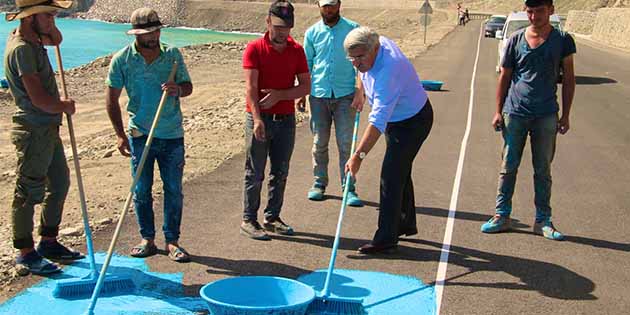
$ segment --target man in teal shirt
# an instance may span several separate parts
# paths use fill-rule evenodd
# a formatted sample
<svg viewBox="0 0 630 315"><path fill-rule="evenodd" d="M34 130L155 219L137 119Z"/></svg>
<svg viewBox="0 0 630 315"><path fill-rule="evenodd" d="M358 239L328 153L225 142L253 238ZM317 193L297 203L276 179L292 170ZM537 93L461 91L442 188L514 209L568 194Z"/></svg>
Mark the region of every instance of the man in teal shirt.
<svg viewBox="0 0 630 315"><path fill-rule="evenodd" d="M141 176L134 190L134 204L143 241L131 250L131 257L148 257L158 252L154 242L155 234L152 191L154 163L158 163L164 190L164 220L163 229L167 251L171 259L178 262L185 262L190 260L188 253L178 244L183 204L182 183L184 160L184 147L182 117L179 98L191 95L193 87L182 56L178 49L160 42L160 29L163 27L156 12L148 8L141 8L134 11L131 17L132 29L126 33L137 36L135 41L115 54L112 59L107 82L107 110L118 138L118 148L122 155L131 157L132 172L134 177L163 91L167 91L169 96L164 106L159 123L154 131L154 135ZM130 118L127 131L123 128L119 100L123 87L129 96L127 108ZM174 81L167 81L174 63L178 63Z"/></svg>
<svg viewBox="0 0 630 315"><path fill-rule="evenodd" d="M325 191L328 184L328 147L332 124L335 123L336 139L339 152L339 173L342 186L345 186L344 166L350 156L354 117L357 110L361 111L364 100L364 94L356 89L356 72L350 61L346 59L343 43L348 33L360 25L340 16L341 1L335 0L319 0L318 4L322 20L310 27L305 34L304 47L311 76L311 92L309 98L311 116L310 125L314 138L312 151L313 155L313 162L314 184L307 194L310 200L323 200ZM364 206L356 192L354 182L350 182L349 186L348 205L355 206ZM305 108L305 98L301 98L298 103L299 108Z"/></svg>

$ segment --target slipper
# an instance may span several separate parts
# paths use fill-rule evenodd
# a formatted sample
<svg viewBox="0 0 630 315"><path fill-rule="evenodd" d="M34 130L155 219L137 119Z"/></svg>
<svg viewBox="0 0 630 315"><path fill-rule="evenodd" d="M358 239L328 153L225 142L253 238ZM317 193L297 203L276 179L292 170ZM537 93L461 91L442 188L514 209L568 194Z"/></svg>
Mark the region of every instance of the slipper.
<svg viewBox="0 0 630 315"><path fill-rule="evenodd" d="M141 258L145 258L157 254L158 250L155 244L143 243L142 243L133 247L130 254L132 257Z"/></svg>
<svg viewBox="0 0 630 315"><path fill-rule="evenodd" d="M47 259L40 256L35 250L25 256L21 256L16 259L16 264L21 266L33 274L40 275L46 275L61 272L61 269L55 264L51 262Z"/></svg>
<svg viewBox="0 0 630 315"><path fill-rule="evenodd" d="M175 246L175 248L171 250L168 249L168 245L167 244L166 250L169 252L168 257L172 260L179 263L190 262L190 256L188 252L182 247L178 246Z"/></svg>

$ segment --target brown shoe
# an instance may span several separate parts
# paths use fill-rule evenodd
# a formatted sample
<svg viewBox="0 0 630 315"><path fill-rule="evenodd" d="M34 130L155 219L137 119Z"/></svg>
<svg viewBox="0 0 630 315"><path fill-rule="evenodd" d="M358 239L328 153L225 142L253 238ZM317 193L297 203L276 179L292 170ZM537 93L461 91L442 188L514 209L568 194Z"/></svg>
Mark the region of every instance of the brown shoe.
<svg viewBox="0 0 630 315"><path fill-rule="evenodd" d="M268 235L257 221L243 221L240 227L240 233L250 238L257 240L264 240L266 241L271 240L270 236Z"/></svg>
<svg viewBox="0 0 630 315"><path fill-rule="evenodd" d="M386 254L393 253L397 248L397 244L383 245L375 245L371 243L367 243L359 248L358 251L361 254L369 255L378 254Z"/></svg>
<svg viewBox="0 0 630 315"><path fill-rule="evenodd" d="M288 236L294 235L294 231L293 228L285 223L279 217L277 218L269 221L268 222L266 218L263 223L265 230L279 234L284 235L290 235Z"/></svg>

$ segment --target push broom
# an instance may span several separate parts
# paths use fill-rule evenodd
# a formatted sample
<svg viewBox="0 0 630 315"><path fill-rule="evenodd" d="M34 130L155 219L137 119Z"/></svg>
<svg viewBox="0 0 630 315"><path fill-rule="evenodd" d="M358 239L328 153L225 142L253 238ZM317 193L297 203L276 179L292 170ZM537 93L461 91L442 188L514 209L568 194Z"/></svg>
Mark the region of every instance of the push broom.
<svg viewBox="0 0 630 315"><path fill-rule="evenodd" d="M88 257L91 271L90 274L79 280L73 279L66 279L57 281L53 290L53 296L59 298L79 298L91 294L96 285L99 274L95 262L91 230L89 224L86 200L84 191L76 142L71 115L67 114L67 121L70 140L73 156L74 165L77 181L83 222L86 239L86 244L88 252ZM130 292L135 288L131 278L109 275L104 278L102 293L117 294ZM68 100L68 95L65 78L59 46L57 45L55 48L64 97Z"/></svg>
<svg viewBox="0 0 630 315"><path fill-rule="evenodd" d="M309 306L306 314L313 315L361 315L366 314L362 303L362 299L354 299L335 297L331 297L330 285L336 259L340 238L342 223L345 212L352 173L348 172L346 176L341 207L340 211L330 260L323 289L320 296L317 296ZM354 152L358 136L360 113L361 112L357 111L355 118L352 143L350 152Z"/></svg>
<svg viewBox="0 0 630 315"><path fill-rule="evenodd" d="M156 111L139 163L123 208L109 247L108 251L99 276L88 307L84 315L94 315L94 309L105 280L105 275L110 263L122 226L125 217L131 202L135 188L140 177L153 139L155 129L159 121L163 107L168 97L168 91L163 91L160 102ZM174 62L170 73L168 79L169 82L174 80L178 64Z"/></svg>

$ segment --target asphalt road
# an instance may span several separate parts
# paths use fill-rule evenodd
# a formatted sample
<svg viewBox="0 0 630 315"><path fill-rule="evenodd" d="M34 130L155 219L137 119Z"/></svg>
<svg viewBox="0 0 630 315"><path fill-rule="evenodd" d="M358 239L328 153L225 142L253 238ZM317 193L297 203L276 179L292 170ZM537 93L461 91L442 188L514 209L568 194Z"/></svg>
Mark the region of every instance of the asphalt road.
<svg viewBox="0 0 630 315"><path fill-rule="evenodd" d="M565 242L553 242L531 233L534 215L531 157L527 148L521 165L514 202L514 218L518 220L515 231L496 235L481 234L479 228L493 213L502 141L490 125L494 105L496 50L497 42L493 39L479 39L479 21L453 31L441 43L413 61L421 78L445 81L443 91L429 93L435 112L434 128L415 162L414 175L419 234L401 241L398 253L373 257L358 256L355 249L371 239L376 227L380 164L384 149L384 139L370 152L358 176L358 193L367 202L366 208L348 208L337 263L338 268L379 271L416 277L429 284L435 284L441 259L446 271L440 299L441 314L630 314L630 256L629 217L630 130L627 126L630 117L630 55L602 48L580 39L576 59L578 82L569 134L559 137L553 169L553 190L552 203L556 227L568 236ZM254 241L239 235L242 203L243 154L236 156L211 173L196 178L185 186L185 207L181 243L194 256L191 264L175 264L162 254L146 259L152 270L171 273L183 272L186 294L197 295L200 287L209 282L230 276L249 275L276 275L293 278L327 267L340 204L341 189L334 179L328 189L328 198L321 202L307 201L306 193L311 184L311 136L307 124L298 128L282 217L298 231L295 237L275 236L271 242ZM134 216L128 218L116 251L125 254L139 240ZM470 126L461 172L461 180L455 181L467 122ZM336 150L331 140L330 176L337 179ZM97 234L97 247L104 251L111 235L110 231ZM446 232L451 240L448 261L441 253ZM450 210L456 210L451 229L446 228ZM18 283L23 287L32 283L32 279ZM478 42L480 54L476 64ZM453 195L453 186L460 189Z"/></svg>

